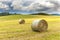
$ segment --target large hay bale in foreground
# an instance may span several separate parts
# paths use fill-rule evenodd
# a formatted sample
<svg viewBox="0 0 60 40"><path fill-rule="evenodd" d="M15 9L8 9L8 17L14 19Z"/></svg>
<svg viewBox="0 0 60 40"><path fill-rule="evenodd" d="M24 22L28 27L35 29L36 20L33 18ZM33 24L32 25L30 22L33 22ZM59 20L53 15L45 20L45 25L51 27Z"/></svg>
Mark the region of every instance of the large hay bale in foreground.
<svg viewBox="0 0 60 40"><path fill-rule="evenodd" d="M24 24L25 22L25 20L23 19L19 19L19 24Z"/></svg>
<svg viewBox="0 0 60 40"><path fill-rule="evenodd" d="M48 23L43 19L39 20L34 20L31 26L33 31L40 32L47 31L48 25Z"/></svg>

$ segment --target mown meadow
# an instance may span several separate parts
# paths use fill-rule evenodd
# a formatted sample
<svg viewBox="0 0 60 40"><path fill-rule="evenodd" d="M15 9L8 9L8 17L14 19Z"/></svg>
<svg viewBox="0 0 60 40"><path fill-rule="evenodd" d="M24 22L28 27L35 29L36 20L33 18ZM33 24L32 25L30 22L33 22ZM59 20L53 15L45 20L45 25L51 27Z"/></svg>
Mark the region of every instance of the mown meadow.
<svg viewBox="0 0 60 40"><path fill-rule="evenodd" d="M8 16L0 16L0 40L60 40L60 16L55 16L49 15L51 16L46 15L48 16L42 15L10 15ZM47 32L36 32L32 31L31 26L32 22L37 19L45 19L48 23L48 28ZM25 24L19 24L19 19L25 19Z"/></svg>

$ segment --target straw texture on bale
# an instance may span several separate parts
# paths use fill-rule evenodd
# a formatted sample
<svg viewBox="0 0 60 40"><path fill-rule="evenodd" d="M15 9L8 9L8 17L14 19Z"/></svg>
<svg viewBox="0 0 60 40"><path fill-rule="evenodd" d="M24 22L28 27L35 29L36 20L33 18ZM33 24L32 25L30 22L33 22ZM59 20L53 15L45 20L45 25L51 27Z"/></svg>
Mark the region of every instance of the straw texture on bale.
<svg viewBox="0 0 60 40"><path fill-rule="evenodd" d="M34 20L31 26L33 31L41 32L46 31L47 31L48 25L47 21L46 21L43 19L39 20Z"/></svg>
<svg viewBox="0 0 60 40"><path fill-rule="evenodd" d="M19 24L24 24L25 22L25 20L23 19L19 19Z"/></svg>

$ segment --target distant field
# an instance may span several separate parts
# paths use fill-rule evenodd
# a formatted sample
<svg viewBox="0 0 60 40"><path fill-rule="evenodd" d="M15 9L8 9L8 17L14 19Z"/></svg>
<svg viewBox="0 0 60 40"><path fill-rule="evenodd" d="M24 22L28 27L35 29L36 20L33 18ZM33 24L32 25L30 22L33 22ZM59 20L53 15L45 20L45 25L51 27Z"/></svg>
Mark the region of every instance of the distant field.
<svg viewBox="0 0 60 40"><path fill-rule="evenodd" d="M50 16L36 15L10 15L8 16L0 16L0 40L60 40L60 16ZM34 22L32 21L37 19L45 19L48 23L49 27L48 25L48 31L47 32L43 32L41 33L32 31L31 27L31 23ZM19 24L18 21L20 19L25 19L26 21L26 23L24 24Z"/></svg>

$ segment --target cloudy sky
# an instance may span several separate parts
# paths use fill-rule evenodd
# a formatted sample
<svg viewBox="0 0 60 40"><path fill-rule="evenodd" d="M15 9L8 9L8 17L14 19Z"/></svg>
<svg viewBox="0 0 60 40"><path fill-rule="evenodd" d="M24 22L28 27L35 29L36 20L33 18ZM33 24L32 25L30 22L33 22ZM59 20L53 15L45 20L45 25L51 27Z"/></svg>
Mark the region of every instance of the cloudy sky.
<svg viewBox="0 0 60 40"><path fill-rule="evenodd" d="M0 12L5 12L6 11L11 12L22 13L26 13L24 14L28 13L27 14L30 13L45 12L55 14L60 14L60 0L0 0Z"/></svg>

